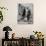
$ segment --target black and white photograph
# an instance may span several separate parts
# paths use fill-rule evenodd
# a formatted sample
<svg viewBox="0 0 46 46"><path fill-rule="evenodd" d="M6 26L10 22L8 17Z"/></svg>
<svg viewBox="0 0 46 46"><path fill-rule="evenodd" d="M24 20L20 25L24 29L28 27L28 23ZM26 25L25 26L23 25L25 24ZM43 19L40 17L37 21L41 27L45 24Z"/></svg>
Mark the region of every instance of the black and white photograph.
<svg viewBox="0 0 46 46"><path fill-rule="evenodd" d="M21 4L19 2L18 7L18 13L17 20L18 24L33 24L33 4L29 3Z"/></svg>

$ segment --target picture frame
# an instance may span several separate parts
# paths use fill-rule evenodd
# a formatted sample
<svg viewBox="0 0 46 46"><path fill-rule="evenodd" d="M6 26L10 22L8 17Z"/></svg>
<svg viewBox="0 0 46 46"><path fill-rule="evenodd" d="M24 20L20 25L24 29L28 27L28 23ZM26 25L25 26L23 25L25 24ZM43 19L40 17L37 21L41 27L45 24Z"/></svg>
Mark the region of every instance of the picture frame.
<svg viewBox="0 0 46 46"><path fill-rule="evenodd" d="M17 20L18 24L33 24L33 4L31 3L27 3L23 4L19 3L18 6L18 13Z"/></svg>

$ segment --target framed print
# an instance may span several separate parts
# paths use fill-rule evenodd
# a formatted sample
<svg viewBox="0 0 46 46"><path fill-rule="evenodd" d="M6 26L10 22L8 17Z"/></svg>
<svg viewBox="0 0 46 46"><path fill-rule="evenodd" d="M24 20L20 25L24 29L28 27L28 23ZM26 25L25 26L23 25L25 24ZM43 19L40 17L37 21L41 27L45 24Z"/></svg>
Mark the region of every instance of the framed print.
<svg viewBox="0 0 46 46"><path fill-rule="evenodd" d="M18 7L18 13L17 20L18 24L33 24L33 4L29 3L21 4L19 2Z"/></svg>

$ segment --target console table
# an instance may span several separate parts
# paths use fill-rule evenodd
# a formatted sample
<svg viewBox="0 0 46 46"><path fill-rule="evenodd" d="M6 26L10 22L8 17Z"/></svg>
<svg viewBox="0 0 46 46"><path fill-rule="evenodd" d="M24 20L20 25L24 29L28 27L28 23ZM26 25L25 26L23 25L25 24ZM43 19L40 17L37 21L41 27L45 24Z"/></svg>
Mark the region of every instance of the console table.
<svg viewBox="0 0 46 46"><path fill-rule="evenodd" d="M44 38L42 39L28 39L24 38L21 38L17 39L2 39L2 46L44 46Z"/></svg>

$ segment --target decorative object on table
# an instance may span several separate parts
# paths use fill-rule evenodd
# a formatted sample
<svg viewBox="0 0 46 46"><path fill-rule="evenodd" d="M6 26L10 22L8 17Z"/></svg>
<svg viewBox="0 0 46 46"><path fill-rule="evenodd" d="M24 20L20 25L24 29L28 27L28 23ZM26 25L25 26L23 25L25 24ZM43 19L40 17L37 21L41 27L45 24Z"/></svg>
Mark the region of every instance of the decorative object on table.
<svg viewBox="0 0 46 46"><path fill-rule="evenodd" d="M30 39L34 39L36 37L34 35L30 35Z"/></svg>
<svg viewBox="0 0 46 46"><path fill-rule="evenodd" d="M37 35L38 40L39 39L42 39L44 35L43 36L42 32L35 31L37 32L33 31L35 34L33 35Z"/></svg>
<svg viewBox="0 0 46 46"><path fill-rule="evenodd" d="M12 34L12 39L15 39L15 33Z"/></svg>
<svg viewBox="0 0 46 46"><path fill-rule="evenodd" d="M9 32L8 31L12 31L12 29L8 26L7 26L3 28L3 31L6 31L5 34L5 39L9 39Z"/></svg>
<svg viewBox="0 0 46 46"><path fill-rule="evenodd" d="M19 3L18 6L18 16L17 20L18 24L33 24L33 4L32 3L24 4Z"/></svg>
<svg viewBox="0 0 46 46"><path fill-rule="evenodd" d="M3 18L2 9L6 10L4 9L9 10L7 8L1 7L0 6L1 11L0 9L0 24L3 20Z"/></svg>

